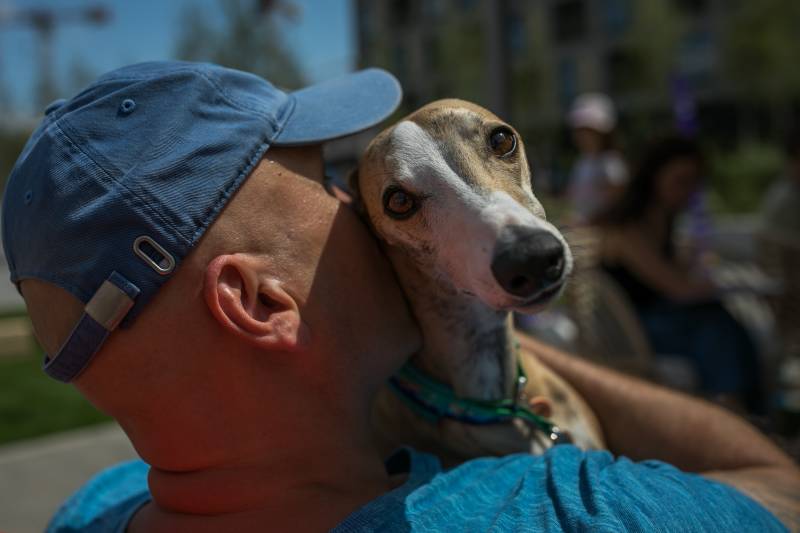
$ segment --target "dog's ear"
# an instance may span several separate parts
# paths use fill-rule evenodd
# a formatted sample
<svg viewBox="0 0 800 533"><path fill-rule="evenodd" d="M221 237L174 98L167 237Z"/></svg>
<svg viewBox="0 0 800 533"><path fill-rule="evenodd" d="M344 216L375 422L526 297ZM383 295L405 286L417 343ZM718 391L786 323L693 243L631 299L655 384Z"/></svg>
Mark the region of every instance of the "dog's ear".
<svg viewBox="0 0 800 533"><path fill-rule="evenodd" d="M363 213L363 206L360 197L358 179L358 169L356 166L344 179L325 176L325 187L328 193L360 213Z"/></svg>

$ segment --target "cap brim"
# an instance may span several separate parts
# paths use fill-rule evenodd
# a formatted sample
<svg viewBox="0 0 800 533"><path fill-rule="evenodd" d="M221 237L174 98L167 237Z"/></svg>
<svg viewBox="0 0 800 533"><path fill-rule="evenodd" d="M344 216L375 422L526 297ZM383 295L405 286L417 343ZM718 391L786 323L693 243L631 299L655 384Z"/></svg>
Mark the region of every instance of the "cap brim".
<svg viewBox="0 0 800 533"><path fill-rule="evenodd" d="M400 84L391 74L383 70L374 68L357 72L289 93L295 104L294 109L283 129L273 141L272 145L283 146L314 144L356 133L379 123L390 115L397 107L401 101L402 91Z"/></svg>

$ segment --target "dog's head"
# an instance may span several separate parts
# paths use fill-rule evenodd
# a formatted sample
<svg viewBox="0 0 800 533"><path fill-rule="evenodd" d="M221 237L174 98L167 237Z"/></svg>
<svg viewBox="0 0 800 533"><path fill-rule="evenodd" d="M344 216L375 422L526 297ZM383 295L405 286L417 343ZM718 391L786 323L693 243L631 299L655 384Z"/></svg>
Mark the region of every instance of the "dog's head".
<svg viewBox="0 0 800 533"><path fill-rule="evenodd" d="M400 250L437 279L448 282L457 290L475 295L494 309L536 311L559 293L571 268L571 255L566 242L554 226L546 221L543 208L533 193L530 173L522 140L513 128L488 111L474 104L457 100L441 100L427 105L380 134L368 147L357 172L350 180L353 193L377 235L390 246Z"/></svg>

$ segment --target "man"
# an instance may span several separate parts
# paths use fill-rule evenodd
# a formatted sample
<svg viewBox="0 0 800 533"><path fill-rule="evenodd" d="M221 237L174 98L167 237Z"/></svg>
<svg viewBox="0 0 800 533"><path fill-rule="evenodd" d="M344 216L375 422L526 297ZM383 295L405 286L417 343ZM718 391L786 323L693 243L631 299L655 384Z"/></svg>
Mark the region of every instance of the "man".
<svg viewBox="0 0 800 533"><path fill-rule="evenodd" d="M434 458L405 449L384 462L371 444L368 417L371 395L420 345L419 335L388 265L356 216L323 191L320 142L381 121L397 104L400 89L387 73L368 71L287 95L253 76L209 65L157 63L132 66L106 75L74 99L52 108L19 159L6 190L3 229L13 278L25 298L38 338L49 355L44 369L59 380L72 382L90 401L119 421L144 461L123 464L101 473L66 503L51 523L51 531L322 531L403 531L539 529L719 529L783 530L774 516L738 490L657 462L636 463L601 452L585 454L571 446L559 446L543 457L520 456L472 461L444 474ZM794 501L784 494L764 492L767 482L786 491L797 488L793 463L743 422L704 404L601 371L593 383L593 369L533 343L529 345L595 404L613 449L641 457L670 459L687 469L722 470L717 476L784 516Z"/></svg>

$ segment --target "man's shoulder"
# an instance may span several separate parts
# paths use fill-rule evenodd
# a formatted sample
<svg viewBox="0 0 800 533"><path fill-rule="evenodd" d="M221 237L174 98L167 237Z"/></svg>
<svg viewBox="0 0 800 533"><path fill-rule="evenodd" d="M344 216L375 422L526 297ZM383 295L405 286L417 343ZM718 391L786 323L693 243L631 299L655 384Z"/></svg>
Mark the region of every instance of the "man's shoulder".
<svg viewBox="0 0 800 533"><path fill-rule="evenodd" d="M389 531L434 531L459 530L504 531L509 530L622 531L680 530L684 531L739 530L778 531L784 530L774 517L756 503L734 489L696 475L685 473L665 463L657 461L634 462L624 457L616 458L606 451L583 452L572 445L556 446L542 456L525 454L471 460L449 471L429 472L429 477L400 498L379 499L362 509L359 517L362 522L371 517L370 506L384 518ZM345 528L340 531L356 531L365 529Z"/></svg>
<svg viewBox="0 0 800 533"><path fill-rule="evenodd" d="M667 530L704 531L708 529L735 530L783 531L781 524L768 512L748 497L732 488L695 474L683 472L669 464L655 460L636 462L624 457L615 457L607 451L583 451L573 446L555 446L542 456L523 454L503 458L473 461L451 472L453 476L466 476L485 495L481 498L494 498L499 518L510 526L522 516L526 525L567 530L616 531L626 530L639 531Z"/></svg>
<svg viewBox="0 0 800 533"><path fill-rule="evenodd" d="M107 468L96 475L87 482L63 504L51 521L47 529L48 533L61 533L77 531L88 532L122 532L133 515L141 506L151 499L147 484L148 465L140 460L136 460L123 463Z"/></svg>

